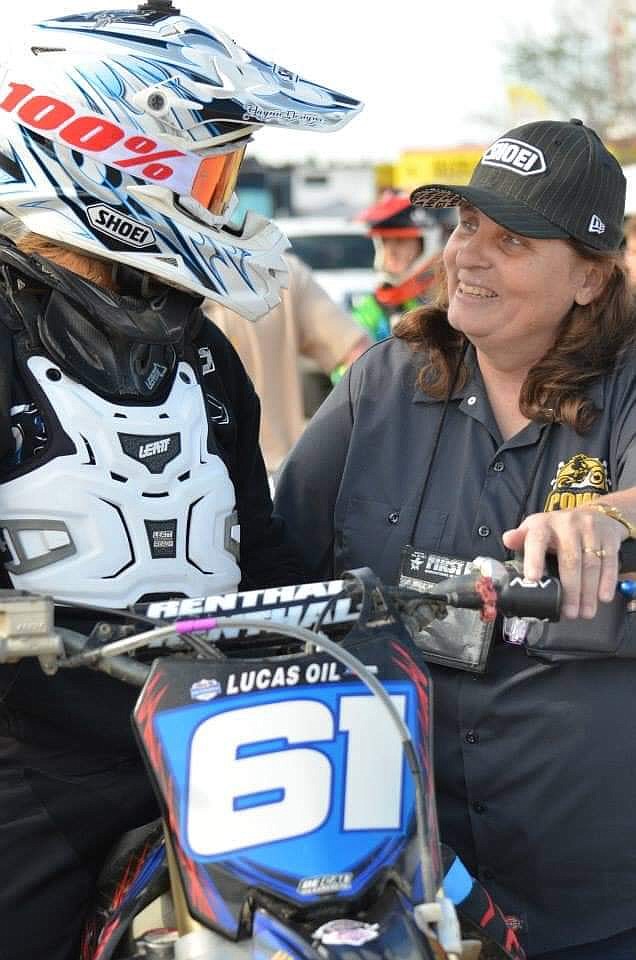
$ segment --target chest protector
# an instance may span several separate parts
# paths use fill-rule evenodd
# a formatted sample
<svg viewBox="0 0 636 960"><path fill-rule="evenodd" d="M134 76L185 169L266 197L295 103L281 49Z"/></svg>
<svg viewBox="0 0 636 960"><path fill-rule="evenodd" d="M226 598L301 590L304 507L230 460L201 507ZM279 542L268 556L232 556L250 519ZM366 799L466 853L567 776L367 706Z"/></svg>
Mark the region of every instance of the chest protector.
<svg viewBox="0 0 636 960"><path fill-rule="evenodd" d="M21 475L0 484L0 527L5 543L5 564L14 587L52 596L59 600L122 608L148 595L204 595L235 591L240 579L234 488L222 459L207 449L208 424L203 393L189 364L180 360L170 392L162 403L138 405L107 400L66 375L58 365L42 355L32 355L26 367L47 398L61 429L74 446L74 452L40 462L35 457Z"/></svg>

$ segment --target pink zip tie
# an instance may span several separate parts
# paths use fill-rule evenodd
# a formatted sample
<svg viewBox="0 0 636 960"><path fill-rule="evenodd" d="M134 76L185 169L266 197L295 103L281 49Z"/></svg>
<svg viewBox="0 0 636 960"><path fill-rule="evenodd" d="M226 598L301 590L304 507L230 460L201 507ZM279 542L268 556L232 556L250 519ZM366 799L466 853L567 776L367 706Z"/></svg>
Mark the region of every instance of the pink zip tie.
<svg viewBox="0 0 636 960"><path fill-rule="evenodd" d="M178 634L212 630L217 628L218 624L218 620L214 618L197 618L199 619L180 620L175 623L175 632Z"/></svg>

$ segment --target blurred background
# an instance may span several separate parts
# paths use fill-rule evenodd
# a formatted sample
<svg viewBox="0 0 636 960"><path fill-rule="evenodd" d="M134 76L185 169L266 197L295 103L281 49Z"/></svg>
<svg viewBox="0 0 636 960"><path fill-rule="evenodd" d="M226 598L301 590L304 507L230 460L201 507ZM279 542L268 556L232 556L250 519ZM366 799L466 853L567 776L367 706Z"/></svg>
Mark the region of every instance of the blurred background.
<svg viewBox="0 0 636 960"><path fill-rule="evenodd" d="M484 148L497 133L528 119L579 116L613 144L622 163L636 162L636 0L446 0L436 3L389 0L372 5L329 0L300 3L296 0L247 0L232 4L213 4L205 0L174 1L183 13L222 28L247 49L304 76L363 100L364 112L344 130L330 135L267 129L257 134L241 183L243 202L278 216L352 215L384 187L409 190L426 180L464 181ZM0 57L16 46L23 26L49 17L101 7L86 0L24 0L5 10Z"/></svg>
<svg viewBox="0 0 636 960"><path fill-rule="evenodd" d="M242 205L281 219L295 251L315 270L321 283L346 310L363 290L372 288L373 246L355 216L386 189L409 192L423 182L465 183L487 144L505 130L529 120L578 117L598 131L625 167L628 180L628 214L636 213L636 0L455 0L415 4L407 0L391 0L371 6L334 0L301 4L288 0L274 0L269 4L247 1L234 7L218 8L218 22L244 46L297 72L363 100L364 112L342 131L326 136L271 130L260 132L244 165L239 185ZM217 11L198 0L189 0L183 10L214 21Z"/></svg>
<svg viewBox="0 0 636 960"><path fill-rule="evenodd" d="M596 129L623 165L628 181L628 214L636 214L636 0L449 0L414 3L410 0L386 0L373 5L329 0L300 3L296 0L248 0L231 4L213 4L205 0L172 0L184 14L219 27L254 54L365 102L363 112L344 130L329 135L269 129L258 132L243 165L238 185L240 207L235 219L248 207L277 220L289 237L294 252L313 270L313 276L343 312L355 314L356 304L378 286L377 248L357 215L389 190L406 194L424 182L465 183L487 145L499 134L528 120L577 117ZM21 28L39 20L100 7L85 0L25 0L5 11L0 56L18 44ZM307 350L299 349L306 415L310 415L331 385Z"/></svg>

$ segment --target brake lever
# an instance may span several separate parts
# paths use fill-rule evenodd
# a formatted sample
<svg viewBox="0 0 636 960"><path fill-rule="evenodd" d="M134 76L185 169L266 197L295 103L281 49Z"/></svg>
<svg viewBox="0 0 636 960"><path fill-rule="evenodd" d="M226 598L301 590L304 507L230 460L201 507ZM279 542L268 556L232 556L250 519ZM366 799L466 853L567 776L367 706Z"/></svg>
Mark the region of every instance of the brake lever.
<svg viewBox="0 0 636 960"><path fill-rule="evenodd" d="M24 591L1 589L0 594L0 663L15 661L27 656L37 656L45 673L52 674L56 672L58 659L64 652L62 642L54 626L54 604L52 598L30 594Z"/></svg>

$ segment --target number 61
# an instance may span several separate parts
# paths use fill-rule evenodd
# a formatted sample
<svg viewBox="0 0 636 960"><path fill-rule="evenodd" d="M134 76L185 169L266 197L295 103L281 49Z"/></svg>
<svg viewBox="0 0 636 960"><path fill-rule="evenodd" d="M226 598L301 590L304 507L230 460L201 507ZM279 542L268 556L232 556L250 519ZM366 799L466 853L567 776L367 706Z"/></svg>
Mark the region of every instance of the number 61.
<svg viewBox="0 0 636 960"><path fill-rule="evenodd" d="M337 719L327 704L311 699L296 699L232 709L206 719L195 731L191 745L186 818L187 843L195 856L215 857L245 848L290 839L319 829L334 811L334 792L343 793L341 830L348 831L373 830L399 830L401 821L403 757L400 737L381 702L371 695L341 696ZM326 753L308 744L334 741L338 734L347 734L343 770L335 769ZM400 694L391 697L402 719L406 709L406 695Z"/></svg>

